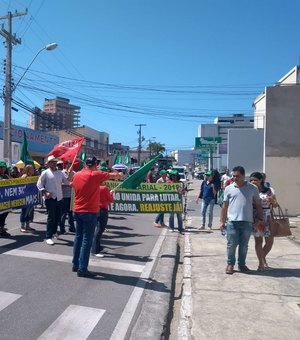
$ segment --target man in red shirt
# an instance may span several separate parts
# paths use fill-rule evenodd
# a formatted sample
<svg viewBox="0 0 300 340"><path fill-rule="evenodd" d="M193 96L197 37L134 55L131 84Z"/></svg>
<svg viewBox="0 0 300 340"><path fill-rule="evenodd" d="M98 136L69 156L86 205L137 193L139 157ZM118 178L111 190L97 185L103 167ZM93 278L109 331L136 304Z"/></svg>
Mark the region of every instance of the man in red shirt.
<svg viewBox="0 0 300 340"><path fill-rule="evenodd" d="M88 271L88 266L91 247L99 210L100 190L100 184L109 179L120 179L122 175L118 173L112 173L102 172L97 170L97 161L96 157L86 159L86 168L81 171L76 173L73 178L73 185L75 192L74 207L73 209L76 222L76 231L73 249L73 266L72 271L77 272L77 276L82 277L92 277L96 275Z"/></svg>

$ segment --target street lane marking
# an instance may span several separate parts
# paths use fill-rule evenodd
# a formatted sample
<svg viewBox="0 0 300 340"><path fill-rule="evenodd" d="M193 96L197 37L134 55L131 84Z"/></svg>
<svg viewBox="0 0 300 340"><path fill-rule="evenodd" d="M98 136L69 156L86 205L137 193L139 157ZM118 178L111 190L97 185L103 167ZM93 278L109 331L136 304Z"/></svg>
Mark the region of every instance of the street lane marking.
<svg viewBox="0 0 300 340"><path fill-rule="evenodd" d="M148 262L147 262L133 291L113 332L110 340L116 340L125 339L130 325L139 303L142 296L144 290L147 284L153 268L157 261L158 255L168 229L163 229L160 235L157 240L149 258L153 260Z"/></svg>
<svg viewBox="0 0 300 340"><path fill-rule="evenodd" d="M50 260L59 262L63 262L71 264L72 262L72 256L66 255L46 253L44 252L33 251L18 249L14 249L1 253L4 255L10 255L23 257L34 258L44 260ZM125 263L113 261L105 260L97 260L91 258L89 264L94 267L109 269L118 270L141 273L146 265L133 264L131 263Z"/></svg>
<svg viewBox="0 0 300 340"><path fill-rule="evenodd" d="M82 306L70 305L46 330L37 340L62 340L60 339L69 340L79 339L82 340L87 339L90 334L97 324L105 312L105 310Z"/></svg>
<svg viewBox="0 0 300 340"><path fill-rule="evenodd" d="M1 311L14 302L22 296L23 295L16 294L0 291L0 311Z"/></svg>

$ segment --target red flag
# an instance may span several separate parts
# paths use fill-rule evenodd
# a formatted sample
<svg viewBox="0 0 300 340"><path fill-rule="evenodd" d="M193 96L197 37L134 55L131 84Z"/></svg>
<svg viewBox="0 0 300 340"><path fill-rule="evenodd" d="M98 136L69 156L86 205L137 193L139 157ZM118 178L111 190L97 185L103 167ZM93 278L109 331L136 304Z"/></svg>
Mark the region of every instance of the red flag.
<svg viewBox="0 0 300 340"><path fill-rule="evenodd" d="M62 159L69 159L72 161L76 156L80 150L81 147L84 140L84 137L80 137L82 138L77 138L63 142L54 146L53 151L52 149L48 155L48 156L53 155L54 157L58 157Z"/></svg>

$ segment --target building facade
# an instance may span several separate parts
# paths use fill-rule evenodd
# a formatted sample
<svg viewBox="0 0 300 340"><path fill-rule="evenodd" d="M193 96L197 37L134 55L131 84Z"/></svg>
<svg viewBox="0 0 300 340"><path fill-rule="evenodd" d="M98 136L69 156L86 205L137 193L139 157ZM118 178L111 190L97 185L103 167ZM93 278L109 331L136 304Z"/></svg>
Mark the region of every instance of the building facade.
<svg viewBox="0 0 300 340"><path fill-rule="evenodd" d="M51 134L15 125L12 125L11 128L12 155L12 164L16 163L20 160L20 156L21 148L24 137L24 133L26 134L27 144L27 148L32 158L42 164L44 163L44 159L49 152L53 149L54 145L59 143L59 137ZM0 120L0 159L3 160L3 135L4 123Z"/></svg>
<svg viewBox="0 0 300 340"><path fill-rule="evenodd" d="M67 130L51 131L51 134L58 136L61 142L63 142L75 138L82 137L86 137L82 147L82 151L86 153L86 157L90 157L94 156L101 160L107 160L109 156L109 134L105 132L101 132L84 125L83 126L71 130Z"/></svg>
<svg viewBox="0 0 300 340"><path fill-rule="evenodd" d="M80 118L80 107L75 105L70 104L70 100L62 97L57 97L54 99L45 99L43 107L43 111L38 108L34 108L30 118L30 127L37 130L44 131L49 131L69 129L79 128Z"/></svg>
<svg viewBox="0 0 300 340"><path fill-rule="evenodd" d="M253 104L254 110L254 125L255 127L264 129L264 172L266 173L268 181L275 190L278 201L283 209L287 214L295 216L300 214L300 205L297 197L300 189L300 145L299 141L300 121L300 67L296 66L276 83L274 86L266 87L264 92L257 97Z"/></svg>

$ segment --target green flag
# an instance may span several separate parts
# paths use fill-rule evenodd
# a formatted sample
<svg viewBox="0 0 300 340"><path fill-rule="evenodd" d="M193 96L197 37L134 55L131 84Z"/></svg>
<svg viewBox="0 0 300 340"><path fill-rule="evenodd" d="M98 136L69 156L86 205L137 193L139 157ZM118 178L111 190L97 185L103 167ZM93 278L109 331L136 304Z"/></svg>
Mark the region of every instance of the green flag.
<svg viewBox="0 0 300 340"><path fill-rule="evenodd" d="M113 165L118 164L122 164L122 157L119 152L117 152L114 160Z"/></svg>
<svg viewBox="0 0 300 340"><path fill-rule="evenodd" d="M142 182L144 182L146 176L148 172L154 164L162 155L160 154L156 156L151 160L130 176L125 179L121 184L120 187L126 189L134 189L138 187Z"/></svg>
<svg viewBox="0 0 300 340"><path fill-rule="evenodd" d="M82 170L83 169L86 158L86 154L85 152L81 152L77 157L81 161L77 170L78 171Z"/></svg>
<svg viewBox="0 0 300 340"><path fill-rule="evenodd" d="M129 165L130 164L130 160L129 153L128 150L125 155L125 165Z"/></svg>
<svg viewBox="0 0 300 340"><path fill-rule="evenodd" d="M28 151L27 140L25 130L23 130L23 140L21 148L20 156L20 160L22 160L25 165L30 165L34 166L34 164L33 160L30 155Z"/></svg>

